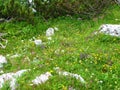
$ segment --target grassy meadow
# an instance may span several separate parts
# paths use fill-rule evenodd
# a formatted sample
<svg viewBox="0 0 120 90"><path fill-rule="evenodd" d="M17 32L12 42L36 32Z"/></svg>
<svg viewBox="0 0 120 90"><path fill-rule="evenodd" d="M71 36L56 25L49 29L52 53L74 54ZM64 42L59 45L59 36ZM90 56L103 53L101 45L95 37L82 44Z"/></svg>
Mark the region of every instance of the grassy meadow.
<svg viewBox="0 0 120 90"><path fill-rule="evenodd" d="M15 72L22 69L31 69L31 71L25 73L16 81L19 83L17 87L17 90L120 90L120 38L107 35L99 34L95 35L94 32L98 31L99 27L103 24L120 24L120 9L118 6L110 7L109 8L104 14L103 14L91 20L82 20L72 17L69 16L56 18L57 19L51 19L47 21L42 20L36 17L37 22L34 26L26 22L8 22L0 23L0 32L3 33L7 33L7 35L1 38L8 40L8 41L7 45L5 49L0 48L0 54L6 57L8 61L8 63L4 65L3 69L4 73L13 72ZM75 79L76 78L62 76L58 75L54 69L56 67L60 67L62 71L67 71L72 73L79 74L83 77L86 82L86 84L82 84L80 81ZM40 85L36 85L30 86L31 82L35 77L40 75L44 73L49 71L52 75L49 80L44 83ZM56 33L52 36L52 40L48 40L45 34L46 30L50 27L57 27L59 30L55 32ZM44 45L40 46L36 46L33 41L35 40L34 39L41 39ZM10 88L7 82L2 89L3 90L9 90ZM15 55L18 54L18 57L12 58L11 56ZM5 42L1 40L0 42L5 45ZM72 88L74 89L69 89Z"/></svg>

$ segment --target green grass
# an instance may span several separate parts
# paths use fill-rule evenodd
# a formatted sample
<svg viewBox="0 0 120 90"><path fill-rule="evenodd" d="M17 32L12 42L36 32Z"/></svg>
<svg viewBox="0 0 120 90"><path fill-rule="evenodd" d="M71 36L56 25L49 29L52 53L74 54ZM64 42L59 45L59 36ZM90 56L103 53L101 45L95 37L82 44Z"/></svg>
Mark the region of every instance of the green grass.
<svg viewBox="0 0 120 90"><path fill-rule="evenodd" d="M120 24L120 8L116 6L109 8L104 15L101 15L97 18L92 19L94 20L77 20L76 18L64 17L59 18L50 20L48 22L44 22L40 21L35 25L33 26L25 22L16 22L4 23L0 24L0 32L2 32L9 33L4 38L8 40L7 48L3 49L0 48L0 54L6 56L9 63L5 65L3 69L5 73L10 72L15 72L22 69L30 69L32 70L26 73L22 76L22 77L18 79L19 87L18 85L18 90L68 90L69 86L75 88L75 90L120 90L120 38L112 37L108 35L104 35L100 34L98 35L94 35L93 33L98 30L99 26L103 24ZM87 83L83 85L77 80L73 78L68 77L60 76L52 69L55 67L60 67L62 70L71 72L72 73L80 74L83 77ZM53 76L44 84L36 86L30 86L31 82L35 77L43 73L47 72L47 71L51 72ZM52 38L52 41L47 40L45 33L46 29L50 27L58 27L59 29ZM46 43L44 47L46 48L38 47L36 47L34 43L29 40L33 38L34 37L38 39L42 39L42 41ZM21 55L19 57L15 58L13 58L9 57L16 54L16 53ZM8 90L9 86L5 86L2 90ZM59 52L55 53L56 49ZM114 19L118 19L117 21Z"/></svg>

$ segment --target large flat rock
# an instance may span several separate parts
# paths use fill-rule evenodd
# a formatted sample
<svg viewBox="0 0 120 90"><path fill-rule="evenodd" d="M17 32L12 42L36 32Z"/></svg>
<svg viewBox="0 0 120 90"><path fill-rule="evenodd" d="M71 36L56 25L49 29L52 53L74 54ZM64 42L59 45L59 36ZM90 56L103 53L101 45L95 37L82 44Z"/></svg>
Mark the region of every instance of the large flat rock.
<svg viewBox="0 0 120 90"><path fill-rule="evenodd" d="M102 25L101 25L99 29L100 33L103 33L108 35L115 36L119 37L120 35L120 25L112 24L104 24Z"/></svg>

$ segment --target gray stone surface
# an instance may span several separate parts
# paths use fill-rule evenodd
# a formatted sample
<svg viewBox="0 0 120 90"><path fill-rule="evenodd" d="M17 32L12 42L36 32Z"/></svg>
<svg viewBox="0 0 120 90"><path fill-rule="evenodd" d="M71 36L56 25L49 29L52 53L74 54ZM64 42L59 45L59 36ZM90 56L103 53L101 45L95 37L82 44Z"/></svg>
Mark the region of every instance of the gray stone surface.
<svg viewBox="0 0 120 90"><path fill-rule="evenodd" d="M6 57L5 57L2 55L0 55L0 68L4 67L3 66L3 64L7 63Z"/></svg>
<svg viewBox="0 0 120 90"><path fill-rule="evenodd" d="M42 75L38 76L33 80L32 79L32 83L36 85L41 84L46 82L49 78L50 77L52 76L50 72L46 72L45 74L40 74Z"/></svg>
<svg viewBox="0 0 120 90"><path fill-rule="evenodd" d="M21 76L24 72L28 71L28 69L23 69L25 70L21 70L15 73L7 73L0 75L0 87L1 89L6 82L7 81L11 82L10 83L10 86L11 90L16 90L17 85L16 84L16 79Z"/></svg>
<svg viewBox="0 0 120 90"><path fill-rule="evenodd" d="M101 33L107 34L108 35L115 36L119 37L120 35L120 25L110 24L104 24L100 26L99 31Z"/></svg>
<svg viewBox="0 0 120 90"><path fill-rule="evenodd" d="M38 46L42 45L42 40L38 39L40 40L34 40L35 45Z"/></svg>
<svg viewBox="0 0 120 90"><path fill-rule="evenodd" d="M54 34L54 28L48 28L46 31L46 36L49 37L53 36Z"/></svg>
<svg viewBox="0 0 120 90"><path fill-rule="evenodd" d="M68 77L72 77L78 80L83 84L87 83L85 81L81 76L82 75L71 73L66 71L62 71L59 67L55 67L54 70L56 70L56 72L60 75L62 75Z"/></svg>

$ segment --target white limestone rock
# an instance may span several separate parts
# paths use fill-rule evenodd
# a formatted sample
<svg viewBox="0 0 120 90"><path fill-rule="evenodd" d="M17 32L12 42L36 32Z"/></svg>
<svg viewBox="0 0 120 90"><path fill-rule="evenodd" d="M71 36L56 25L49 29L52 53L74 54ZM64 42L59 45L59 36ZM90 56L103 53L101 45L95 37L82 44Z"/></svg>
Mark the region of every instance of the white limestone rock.
<svg viewBox="0 0 120 90"><path fill-rule="evenodd" d="M5 44L4 46L0 41L0 47L4 49L6 48L8 42L9 41L1 38L3 42L4 40Z"/></svg>
<svg viewBox="0 0 120 90"><path fill-rule="evenodd" d="M120 25L108 24L103 24L105 25L101 25L99 29L99 32L102 33L113 36L115 36L119 37L120 35Z"/></svg>
<svg viewBox="0 0 120 90"><path fill-rule="evenodd" d="M28 0L30 4L31 3L34 2L32 0Z"/></svg>
<svg viewBox="0 0 120 90"><path fill-rule="evenodd" d="M28 0L28 1L30 5L29 9L30 7L34 13L38 12L34 9L36 8L33 8L35 5L33 1L34 0Z"/></svg>
<svg viewBox="0 0 120 90"><path fill-rule="evenodd" d="M78 80L81 80L79 81L83 84L87 83L85 81L81 76L81 75L76 74L65 71L61 71L59 67L55 67L57 68L54 68L59 75L68 76L75 78Z"/></svg>
<svg viewBox="0 0 120 90"><path fill-rule="evenodd" d="M42 40L38 39L40 40L34 40L35 45L38 46L42 45Z"/></svg>
<svg viewBox="0 0 120 90"><path fill-rule="evenodd" d="M33 80L32 81L33 84L36 85L44 83L48 80L50 76L52 76L50 72L46 72L45 74L40 74L42 75L38 76Z"/></svg>
<svg viewBox="0 0 120 90"><path fill-rule="evenodd" d="M0 56L0 68L4 67L3 66L3 64L7 63L6 57L5 57L1 55Z"/></svg>
<svg viewBox="0 0 120 90"><path fill-rule="evenodd" d="M52 28L48 28L46 31L46 35L48 39L48 40L52 40L51 35L52 37L55 33L55 31L59 31L60 30L56 27Z"/></svg>
<svg viewBox="0 0 120 90"><path fill-rule="evenodd" d="M48 28L46 31L46 36L49 37L53 36L54 34L54 28Z"/></svg>
<svg viewBox="0 0 120 90"><path fill-rule="evenodd" d="M120 5L120 0L115 0L116 3Z"/></svg>
<svg viewBox="0 0 120 90"><path fill-rule="evenodd" d="M7 35L7 33L0 33L0 37ZM1 20L1 19L0 18L0 20Z"/></svg>
<svg viewBox="0 0 120 90"><path fill-rule="evenodd" d="M15 73L8 73L0 75L0 87L1 89L6 81L10 81L10 86L11 90L16 90L16 86L17 88L16 83L16 79L21 76L24 72L28 71L30 69L23 69L25 70L21 70Z"/></svg>

